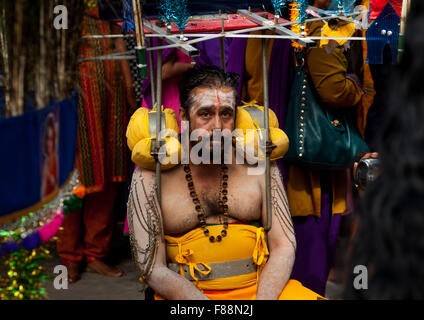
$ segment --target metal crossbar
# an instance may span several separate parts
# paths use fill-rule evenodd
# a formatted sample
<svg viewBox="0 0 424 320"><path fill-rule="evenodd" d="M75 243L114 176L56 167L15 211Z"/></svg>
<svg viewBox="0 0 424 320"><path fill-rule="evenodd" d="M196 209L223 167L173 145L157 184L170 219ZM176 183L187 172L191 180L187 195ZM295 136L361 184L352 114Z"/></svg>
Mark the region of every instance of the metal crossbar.
<svg viewBox="0 0 424 320"><path fill-rule="evenodd" d="M352 23L354 23L362 27L362 24L356 20L351 18L349 18L343 15L337 15L333 13L329 12L327 12L324 10L317 8L313 6L310 6L307 8L315 11L320 14L325 15L325 16L333 19L334 18L335 18ZM364 12L353 12L351 15L353 16L363 14L361 13L366 13Z"/></svg>
<svg viewBox="0 0 424 320"><path fill-rule="evenodd" d="M194 47L189 44L188 43L188 42L181 41L177 35L173 35L173 36L166 37L167 42L170 42L177 45L178 48L189 56L194 57L199 55L199 51ZM152 32L157 34L160 36L167 36L166 32L149 21L143 18L144 26Z"/></svg>
<svg viewBox="0 0 424 320"><path fill-rule="evenodd" d="M147 38L159 37L165 40L170 44L152 47L148 47L147 51L154 51L172 48L177 48L192 57L199 56L198 50L192 44L219 38L246 38L269 39L289 39L307 47L316 47L316 40L350 40L354 41L367 39L363 37L318 37L308 36L304 37L290 30L286 27L298 23L296 22L285 22L276 24L272 21L250 12L247 10L242 9L237 12L251 21L258 24L258 27L249 28L217 33L183 33L179 35L175 34L169 34L165 31L144 18L144 26L153 33L144 35ZM310 5L309 8L325 16L306 19L306 23L316 21L334 19L338 19L357 24L361 26L363 25L355 20L344 16L326 12ZM115 54L83 59L79 62L91 61L97 59L102 60L108 60L108 56L112 60L135 59L135 55L125 55L121 54ZM134 35L122 35L93 35L81 37L84 39L116 38L123 37L134 37ZM262 31L264 30L272 30L277 34L273 35L253 35L248 33L256 31ZM356 16L365 13L366 11L352 12L352 16ZM181 38L186 39L189 37L197 39L181 40Z"/></svg>
<svg viewBox="0 0 424 320"><path fill-rule="evenodd" d="M256 14L252 13L247 10L241 9L243 10L238 10L238 13L253 22L263 26L267 26L269 30L271 30L280 35L292 36L294 41L306 47L316 47L316 43L314 41L300 35L280 25L275 24L271 21L267 19Z"/></svg>

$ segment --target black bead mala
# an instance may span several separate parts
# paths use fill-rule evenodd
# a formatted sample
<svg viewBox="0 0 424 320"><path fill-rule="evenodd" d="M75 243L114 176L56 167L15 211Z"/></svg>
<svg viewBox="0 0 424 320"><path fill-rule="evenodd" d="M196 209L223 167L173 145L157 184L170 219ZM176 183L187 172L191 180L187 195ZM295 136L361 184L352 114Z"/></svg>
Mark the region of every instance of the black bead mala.
<svg viewBox="0 0 424 320"><path fill-rule="evenodd" d="M227 205L228 197L228 168L225 164L221 166L220 198L218 204L224 216L223 229L220 235L216 236L211 235L207 227L206 222L206 216L205 211L201 204L195 189L191 170L189 165L184 165L185 177L188 184L189 192L195 206L197 216L200 222L200 226L203 230L205 236L209 237L210 242L220 242L223 238L227 236L228 222L228 203Z"/></svg>

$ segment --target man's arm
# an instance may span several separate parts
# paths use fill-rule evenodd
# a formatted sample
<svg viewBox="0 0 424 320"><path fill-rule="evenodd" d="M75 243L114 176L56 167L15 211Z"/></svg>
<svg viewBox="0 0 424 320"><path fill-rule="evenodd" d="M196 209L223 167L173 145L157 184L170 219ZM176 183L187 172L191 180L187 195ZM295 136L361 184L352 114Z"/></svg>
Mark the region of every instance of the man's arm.
<svg viewBox="0 0 424 320"><path fill-rule="evenodd" d="M160 207L158 202L154 180L155 172L137 168L133 175L130 195L128 203L128 220L130 231L130 236L134 259L141 272L141 277L157 294L166 299L172 300L176 299L181 300L189 299L196 300L203 300L207 298L197 287L188 280L167 268L165 252L165 243L163 233L163 225Z"/></svg>
<svg viewBox="0 0 424 320"><path fill-rule="evenodd" d="M175 49L168 57L166 61L164 63L162 69L162 80L166 80L171 78L180 76L189 70L195 67L195 62L188 63L182 62L177 61L177 54Z"/></svg>
<svg viewBox="0 0 424 320"><path fill-rule="evenodd" d="M278 168L274 162L271 167L271 187L272 209L272 225L271 229L268 233L268 244L270 253L268 261L263 270L259 278L257 296L257 300L275 300L280 296L291 274L295 256L296 243L293 226L288 203L281 176ZM265 181L262 181L262 195L263 200L262 211L262 218L266 217L266 202Z"/></svg>

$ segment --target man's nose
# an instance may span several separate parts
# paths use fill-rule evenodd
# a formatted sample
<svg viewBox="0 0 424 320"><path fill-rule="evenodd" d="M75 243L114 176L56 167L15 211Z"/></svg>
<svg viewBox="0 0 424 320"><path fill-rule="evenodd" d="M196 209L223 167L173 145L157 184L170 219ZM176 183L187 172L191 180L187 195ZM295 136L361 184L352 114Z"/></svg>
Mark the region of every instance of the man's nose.
<svg viewBox="0 0 424 320"><path fill-rule="evenodd" d="M219 114L216 114L213 119L212 122L213 122L212 125L212 130L222 130L222 125L221 116L220 118Z"/></svg>

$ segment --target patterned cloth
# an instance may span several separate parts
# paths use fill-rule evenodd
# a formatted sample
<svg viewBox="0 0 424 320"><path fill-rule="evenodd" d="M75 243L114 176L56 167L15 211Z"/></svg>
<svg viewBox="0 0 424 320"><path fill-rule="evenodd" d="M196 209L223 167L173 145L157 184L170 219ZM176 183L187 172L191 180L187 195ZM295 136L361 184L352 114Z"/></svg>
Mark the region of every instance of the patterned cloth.
<svg viewBox="0 0 424 320"><path fill-rule="evenodd" d="M81 180L89 193L101 191L108 182L121 182L127 179L128 165L127 161L128 157L125 136L127 117L123 76L118 62L112 60L104 61L97 60L81 63L79 67L80 81L79 127L76 165L81 175ZM93 39L83 42L80 51L81 58L98 56L113 53L112 41L108 39ZM98 20L98 10L94 9L84 16L82 35L105 34L111 34L109 22Z"/></svg>
<svg viewBox="0 0 424 320"><path fill-rule="evenodd" d="M134 60L130 60L130 62L131 74L134 81L134 88L136 96L137 103L138 107L141 103L143 96L143 89L142 84L143 80L140 76L140 74L139 70L137 66L137 59L132 59ZM134 51L134 55L135 53L135 48L137 44L135 37L125 37L124 39L128 51Z"/></svg>

